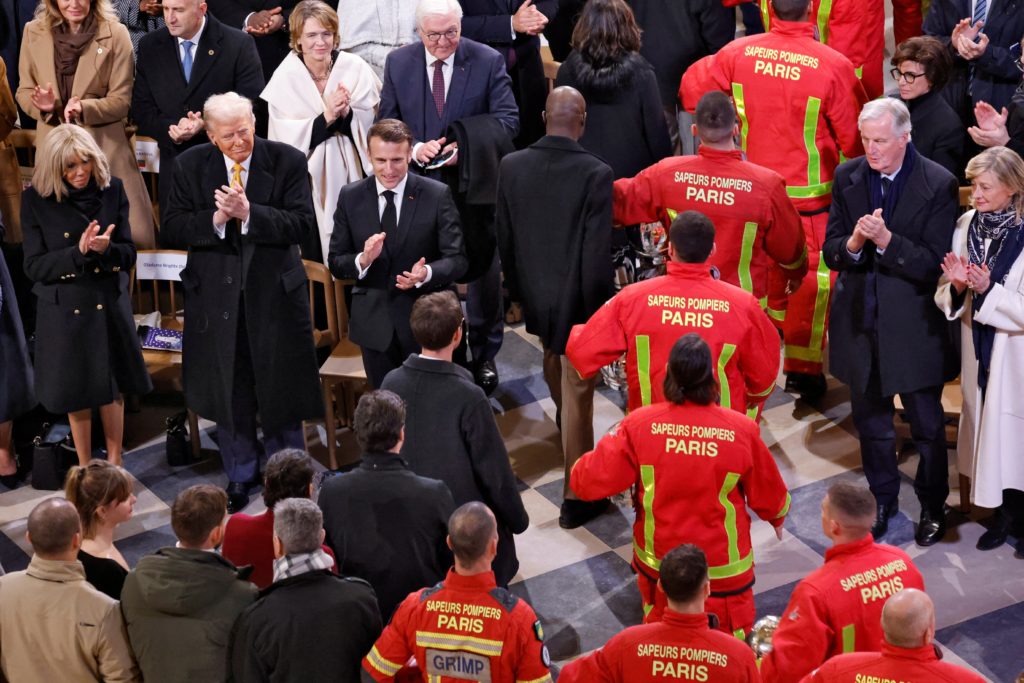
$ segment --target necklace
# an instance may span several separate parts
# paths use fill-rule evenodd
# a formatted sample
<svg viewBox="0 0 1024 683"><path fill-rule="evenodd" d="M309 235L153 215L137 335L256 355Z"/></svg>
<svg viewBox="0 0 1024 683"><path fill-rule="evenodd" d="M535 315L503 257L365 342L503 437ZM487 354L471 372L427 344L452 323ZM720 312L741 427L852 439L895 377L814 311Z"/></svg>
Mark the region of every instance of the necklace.
<svg viewBox="0 0 1024 683"><path fill-rule="evenodd" d="M327 68L324 74L319 76L313 73L313 72L309 65L304 63L312 79L317 83L325 83L328 79L333 69L334 60L332 58L328 63Z"/></svg>

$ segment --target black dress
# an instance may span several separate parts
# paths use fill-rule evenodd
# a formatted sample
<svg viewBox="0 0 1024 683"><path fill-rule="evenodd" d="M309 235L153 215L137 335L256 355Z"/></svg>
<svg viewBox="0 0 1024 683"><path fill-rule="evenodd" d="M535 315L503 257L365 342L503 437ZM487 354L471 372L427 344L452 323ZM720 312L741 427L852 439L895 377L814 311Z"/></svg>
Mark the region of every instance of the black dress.
<svg viewBox="0 0 1024 683"><path fill-rule="evenodd" d="M36 404L33 392L33 375L13 284L3 255L0 253L0 423L11 420L29 411ZM0 243L3 239L4 227L0 217Z"/></svg>
<svg viewBox="0 0 1024 683"><path fill-rule="evenodd" d="M655 74L649 63L638 54L631 54L617 62L597 68L585 60L579 52L573 51L558 70L555 86L569 85L579 90L587 102L587 118L583 135L579 141L581 145L611 166L615 179L632 176L660 160L671 155L672 149Z"/></svg>
<svg viewBox="0 0 1024 683"><path fill-rule="evenodd" d="M41 197L32 187L23 192L22 223L24 234L25 273L34 284L32 290L38 299L35 390L41 404L52 413L65 413L106 405L119 398L119 393L144 394L152 388L134 323L128 290L129 274L137 258L128 220L128 202L120 181L113 177L108 187L102 190L92 184L59 202L52 197ZM112 223L115 227L107 252L82 254L78 246L79 238L93 219L98 220L103 232Z"/></svg>
<svg viewBox="0 0 1024 683"><path fill-rule="evenodd" d="M99 591L116 600L120 600L121 593L128 571L115 560L97 557L87 553L83 550L79 550L77 559L83 564L85 571L85 577L88 582Z"/></svg>

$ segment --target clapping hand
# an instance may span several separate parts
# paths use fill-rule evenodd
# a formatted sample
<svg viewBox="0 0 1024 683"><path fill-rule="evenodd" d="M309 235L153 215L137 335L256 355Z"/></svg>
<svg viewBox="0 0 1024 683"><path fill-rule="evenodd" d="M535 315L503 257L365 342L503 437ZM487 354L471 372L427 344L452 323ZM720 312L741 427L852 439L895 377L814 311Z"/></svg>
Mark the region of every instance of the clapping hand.
<svg viewBox="0 0 1024 683"><path fill-rule="evenodd" d="M548 18L542 13L532 4L532 0L526 0L523 3L512 17L512 27L515 32L533 35L541 33L548 23Z"/></svg>
<svg viewBox="0 0 1024 683"><path fill-rule="evenodd" d="M72 96L66 105L64 111L64 120L68 123L73 123L80 122L83 111L81 100L78 96Z"/></svg>
<svg viewBox="0 0 1024 683"><path fill-rule="evenodd" d="M48 82L45 89L38 85L35 86L30 97L32 104L41 112L49 113L54 110L56 103L56 96L51 83Z"/></svg>
<svg viewBox="0 0 1024 683"><path fill-rule="evenodd" d="M364 270L369 267L380 254L382 250L386 236L386 232L381 232L372 235L366 239L362 253L361 262L359 266Z"/></svg>
<svg viewBox="0 0 1024 683"><path fill-rule="evenodd" d="M249 18L244 31L257 36L267 35L281 29L284 24L284 20L281 14L282 8L280 6L267 10L263 10L253 13Z"/></svg>
<svg viewBox="0 0 1024 683"><path fill-rule="evenodd" d="M162 14L162 6L159 0L140 0L139 5L139 11L154 16L158 16Z"/></svg>
<svg viewBox="0 0 1024 683"><path fill-rule="evenodd" d="M1008 114L1008 110L1004 107L1001 112L997 112L989 103L981 101L976 104L974 111L978 126L969 126L967 130L972 139L981 146L986 147L1005 145L1010 139L1006 125Z"/></svg>
<svg viewBox="0 0 1024 683"><path fill-rule="evenodd" d="M971 290L983 295L989 288L991 283L990 278L990 272L987 265L978 266L977 264L968 264L966 278L968 286Z"/></svg>
<svg viewBox="0 0 1024 683"><path fill-rule="evenodd" d="M195 112L189 112L187 116L181 118L177 124L172 124L168 130L168 134L175 143L180 143L188 140L195 136L198 132L204 129L205 125L201 113Z"/></svg>
<svg viewBox="0 0 1024 683"><path fill-rule="evenodd" d="M872 241L878 249L884 250L888 245L891 238L891 233L886 226L883 218L881 209L876 209L872 214L863 216L858 221L854 230L854 237L859 235L861 247L865 241ZM859 251L859 249L851 249L851 251Z"/></svg>
<svg viewBox="0 0 1024 683"><path fill-rule="evenodd" d="M329 126L336 120L345 118L349 113L351 108L350 104L351 94L343 84L338 83L336 89L324 97L325 107L325 120Z"/></svg>
<svg viewBox="0 0 1024 683"><path fill-rule="evenodd" d="M988 36L981 32L985 25L985 21L979 21L972 26L967 19L961 21L954 30L954 34L951 38L951 43L964 60L973 60L978 58L986 51L989 41Z"/></svg>
<svg viewBox="0 0 1024 683"><path fill-rule="evenodd" d="M100 254L105 253L109 247L113 231L115 227L113 224L109 225L104 233L100 234L100 226L98 221L93 219L82 234L79 241L79 250L84 256L90 251Z"/></svg>
<svg viewBox="0 0 1024 683"><path fill-rule="evenodd" d="M410 270L396 276L396 288L404 290L411 289L425 280L428 272L425 263L425 258L421 257L412 267Z"/></svg>
<svg viewBox="0 0 1024 683"><path fill-rule="evenodd" d="M958 294L963 293L964 289L968 286L967 277L969 262L965 257L950 252L945 255L941 264L942 271L950 282Z"/></svg>
<svg viewBox="0 0 1024 683"><path fill-rule="evenodd" d="M223 186L215 191L215 204L217 209L214 215L214 222L221 225L227 223L229 219L233 218L243 221L249 220L249 204L243 188L237 184L230 186Z"/></svg>

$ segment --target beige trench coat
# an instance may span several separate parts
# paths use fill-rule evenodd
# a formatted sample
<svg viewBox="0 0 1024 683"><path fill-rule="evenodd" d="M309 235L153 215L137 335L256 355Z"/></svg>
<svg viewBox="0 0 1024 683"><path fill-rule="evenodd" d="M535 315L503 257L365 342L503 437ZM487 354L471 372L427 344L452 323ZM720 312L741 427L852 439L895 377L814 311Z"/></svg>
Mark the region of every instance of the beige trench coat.
<svg viewBox="0 0 1024 683"><path fill-rule="evenodd" d="M15 150L7 139L14 127L17 117L15 103L7 79L5 62L0 58L0 211L6 230L4 241L12 244L21 242L20 217L20 203L21 185L19 169Z"/></svg>
<svg viewBox="0 0 1024 683"><path fill-rule="evenodd" d="M130 106L134 79L134 58L128 31L123 25L99 19L94 39L82 52L72 88L72 95L82 99L82 126L91 133L108 160L112 175L121 179L130 203L130 221L133 240L138 250L155 248L155 232L152 204L137 164L133 146L125 131L125 125ZM45 114L32 105L31 95L36 84L45 87L50 83L57 92L53 42L50 31L39 19L26 24L19 62L20 81L16 97L23 110L38 121L36 144L37 150L48 132L61 122L51 114ZM65 104L58 94L54 112L63 112Z"/></svg>

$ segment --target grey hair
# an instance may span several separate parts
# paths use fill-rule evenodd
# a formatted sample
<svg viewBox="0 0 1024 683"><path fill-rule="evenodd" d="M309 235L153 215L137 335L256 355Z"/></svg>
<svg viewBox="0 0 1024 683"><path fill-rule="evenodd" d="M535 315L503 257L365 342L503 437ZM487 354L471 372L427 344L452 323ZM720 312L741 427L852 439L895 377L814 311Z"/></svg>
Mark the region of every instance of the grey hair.
<svg viewBox="0 0 1024 683"><path fill-rule="evenodd" d="M204 103L203 110L203 117L205 121L224 122L245 116L249 118L254 118L252 100L233 92L227 92L210 96Z"/></svg>
<svg viewBox="0 0 1024 683"><path fill-rule="evenodd" d="M416 7L415 14L416 28L422 27L422 20L428 16L446 16L453 13L459 21L463 15L463 10L461 4L456 0L420 0Z"/></svg>
<svg viewBox="0 0 1024 683"><path fill-rule="evenodd" d="M910 113L906 105L900 100L890 97L882 97L866 103L860 113L858 120L858 129L862 128L863 124L868 121L876 121L889 114L892 118L893 130L896 135L910 134L912 127Z"/></svg>
<svg viewBox="0 0 1024 683"><path fill-rule="evenodd" d="M323 527L323 516L319 507L309 499L297 498L288 498L277 502L273 509L274 519L274 534L279 540L286 555L312 552L320 548L322 543L321 534Z"/></svg>

